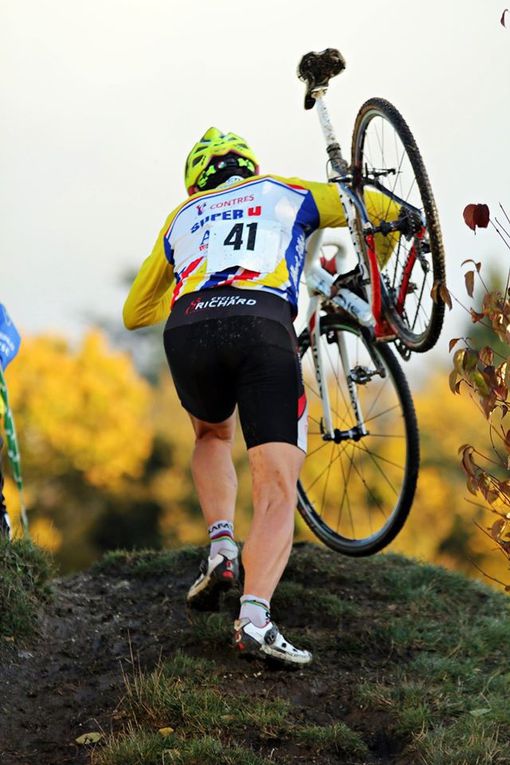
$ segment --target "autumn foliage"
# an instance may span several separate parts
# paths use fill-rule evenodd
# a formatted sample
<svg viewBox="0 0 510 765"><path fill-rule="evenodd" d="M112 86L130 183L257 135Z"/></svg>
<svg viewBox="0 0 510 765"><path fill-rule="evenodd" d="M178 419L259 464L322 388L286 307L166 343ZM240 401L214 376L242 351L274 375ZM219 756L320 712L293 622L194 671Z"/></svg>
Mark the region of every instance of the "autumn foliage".
<svg viewBox="0 0 510 765"><path fill-rule="evenodd" d="M136 370L129 355L113 349L104 334L94 329L77 345L61 337L45 335L25 338L18 358L8 369L7 382L18 431L31 532L35 540L54 553L62 571L85 568L108 549L173 547L207 543L207 533L193 485L190 466L194 435L188 418L181 406L166 365L154 368L150 386ZM483 522L483 510L466 503L463 478L456 455L459 443L476 443L480 451L487 452L491 442L472 413L473 402L467 395L449 396L445 371L439 368L412 390L420 425L422 459L417 494L409 520L390 549L476 575L472 561L498 578L507 570L491 552L489 539L480 533L472 521ZM233 453L239 480L236 520L236 537L246 540L251 518L251 484L243 437L238 431ZM8 507L16 523L18 508L17 493L5 465ZM300 516L296 515L296 540L315 540ZM162 342L155 333L154 344Z"/></svg>
<svg viewBox="0 0 510 765"><path fill-rule="evenodd" d="M478 276L485 291L479 310L470 309L472 322L483 326L489 333L489 341L480 347L474 346L468 338L463 338L463 347L456 350L453 359L453 368L449 380L452 393L458 394L466 390L486 419L492 448L489 456L469 443L461 445L462 465L467 477L467 487L470 494L482 496L488 507L497 517L488 530L489 534L509 561L510 558L510 428L506 418L510 408L510 357L508 350L510 343L510 295L508 277L504 291L487 289L481 276L481 263L469 260L464 263L472 265L465 275L466 290L470 298L474 295L475 277ZM486 228L491 220L488 205L472 204L464 209L464 221L474 232L477 227ZM508 248L507 234L504 226L495 218L494 227ZM454 338L450 343L450 351L458 344L461 338Z"/></svg>
<svg viewBox="0 0 510 765"><path fill-rule="evenodd" d="M98 486L112 486L126 476L139 476L150 450L152 433L145 420L150 402L150 388L137 374L127 355L112 352L102 335L96 330L87 334L79 347L74 350L66 339L54 336L41 336L25 340L21 353L8 378L10 400L20 434L24 465L33 475L64 474L71 470L82 473L90 484Z"/></svg>
<svg viewBox="0 0 510 765"><path fill-rule="evenodd" d="M112 351L100 331L90 331L76 348L62 336L46 335L24 338L19 356L7 371L6 378L19 437L27 502L30 509L32 536L50 550L57 551L68 542L79 560L87 560L87 531L91 517L99 511L100 497L123 492L127 481L140 478L152 447L153 427L149 418L151 394L149 385L140 378L127 354ZM16 525L18 509L17 493L11 480L7 479L6 492L9 510Z"/></svg>

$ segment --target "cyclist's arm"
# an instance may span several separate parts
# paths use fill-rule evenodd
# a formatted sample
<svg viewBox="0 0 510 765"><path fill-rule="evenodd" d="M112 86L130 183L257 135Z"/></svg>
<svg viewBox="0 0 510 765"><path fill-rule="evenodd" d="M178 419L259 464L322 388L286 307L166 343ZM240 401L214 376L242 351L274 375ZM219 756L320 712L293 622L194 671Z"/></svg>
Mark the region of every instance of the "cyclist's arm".
<svg viewBox="0 0 510 765"><path fill-rule="evenodd" d="M316 182L304 180L300 178L290 178L284 179L274 176L277 180L281 180L290 185L309 191L313 202L313 207L319 220L314 223L314 228L338 227L343 226L344 228L347 224L337 185L333 183Z"/></svg>
<svg viewBox="0 0 510 765"><path fill-rule="evenodd" d="M298 179L289 179L299 184L310 191L314 200L319 216L319 228L336 227L346 227L347 223L337 184L333 183L311 182ZM364 199L369 218L376 226L381 220L381 211L384 210L384 219L390 221L397 218L400 209L399 205L380 192L374 189L364 191Z"/></svg>
<svg viewBox="0 0 510 765"><path fill-rule="evenodd" d="M172 266L166 258L164 246L164 236L168 228L168 219L161 231L150 255L143 263L132 285L123 309L123 318L126 328L134 329L158 323L168 317L170 310L174 280L174 271Z"/></svg>
<svg viewBox="0 0 510 765"><path fill-rule="evenodd" d="M319 216L319 228L347 226L347 224L337 185L333 183L317 183L305 181L299 181L303 187L308 189L312 194ZM383 218L387 221L392 221L398 218L400 207L397 203L375 189L371 189L364 192L364 200L368 216L374 225L378 225ZM389 235L375 234L375 247L378 259L381 266L385 264L391 256L399 240L398 231Z"/></svg>

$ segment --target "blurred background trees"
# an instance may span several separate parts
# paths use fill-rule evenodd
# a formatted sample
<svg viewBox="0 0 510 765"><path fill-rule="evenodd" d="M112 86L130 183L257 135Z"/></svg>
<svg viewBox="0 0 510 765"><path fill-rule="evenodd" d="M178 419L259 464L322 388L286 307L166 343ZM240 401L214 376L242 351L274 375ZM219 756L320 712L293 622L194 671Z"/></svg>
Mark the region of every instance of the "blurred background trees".
<svg viewBox="0 0 510 765"><path fill-rule="evenodd" d="M32 534L36 541L52 551L63 573L86 567L108 549L177 546L188 543L205 544L207 536L193 488L189 464L193 442L191 426L178 401L168 370L156 352L152 368L145 363L143 376L136 370L129 352L112 349L105 331L93 330L75 347L62 337L43 335L24 339L19 356L8 369L7 380L19 438ZM418 389L413 386L422 442L422 464L416 500L405 528L390 549L464 571L470 576L482 576L474 564L492 575L501 575L506 563L494 554L490 540L479 531L474 521L483 522L483 510L467 491L457 452L461 444L480 440L483 424L466 396L451 396L446 365L431 372ZM241 540L246 536L251 514L249 473L242 437L239 431L233 457L240 477L236 533ZM16 522L19 503L14 485L7 479L8 507ZM296 539L314 539L300 518L296 516ZM159 333L154 335L153 343L161 343Z"/></svg>

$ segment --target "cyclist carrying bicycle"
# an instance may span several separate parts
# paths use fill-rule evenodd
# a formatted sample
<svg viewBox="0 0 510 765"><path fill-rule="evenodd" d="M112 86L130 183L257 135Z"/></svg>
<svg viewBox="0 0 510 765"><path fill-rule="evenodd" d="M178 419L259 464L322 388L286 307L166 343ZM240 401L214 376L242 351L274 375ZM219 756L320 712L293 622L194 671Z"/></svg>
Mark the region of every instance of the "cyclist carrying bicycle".
<svg viewBox="0 0 510 765"><path fill-rule="evenodd" d="M240 653L252 653L303 666L312 660L311 652L291 646L270 618L270 600L285 568L292 546L297 479L305 456L307 432L306 401L293 323L297 310L299 281L304 266L306 238L317 228L346 225L345 216L336 185L260 174L256 155L241 137L211 127L192 149L185 163L185 182L189 197L168 216L149 257L144 261L127 297L123 314L126 328L135 329L165 320L164 345L171 373L182 405L189 413L196 439L192 462L193 479L211 540L210 551L188 593L187 604L200 609L217 607L220 592L233 586L239 577L238 548L233 535L237 482L232 456L236 405L246 443L252 479L253 521L242 554L245 576L239 617L234 624L235 644Z"/></svg>

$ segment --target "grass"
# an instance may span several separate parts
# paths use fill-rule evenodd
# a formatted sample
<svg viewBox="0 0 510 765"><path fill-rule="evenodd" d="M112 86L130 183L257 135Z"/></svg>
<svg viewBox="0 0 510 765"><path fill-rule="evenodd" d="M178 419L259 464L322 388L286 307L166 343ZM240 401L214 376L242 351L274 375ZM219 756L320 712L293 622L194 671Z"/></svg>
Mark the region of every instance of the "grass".
<svg viewBox="0 0 510 765"><path fill-rule="evenodd" d="M233 638L232 621L231 616L223 612L217 613L210 613L190 612L190 623L193 628L193 632L190 636L190 642L196 645L198 644L204 648L230 644Z"/></svg>
<svg viewBox="0 0 510 765"><path fill-rule="evenodd" d="M249 728L264 737L273 736L285 726L289 705L280 699L271 700L253 699L237 694L226 694L210 686L215 664L201 658L195 658L178 651L172 659L161 664L151 674L145 675L138 671L131 677L126 677L126 691L124 706L130 713L130 721L122 736L110 736L104 747L97 749L93 756L93 765L161 765L166 762L181 765L201 765L205 762L213 762L217 765L262 765L271 762L250 748L237 743L226 743L219 738L225 730L231 735ZM162 728L171 728L174 732L169 736L162 736L157 731Z"/></svg>
<svg viewBox="0 0 510 765"><path fill-rule="evenodd" d="M29 637L36 629L39 606L49 595L50 591L48 583L53 570L49 556L28 540L16 540L9 542L0 538L0 637L5 641L10 642Z"/></svg>
<svg viewBox="0 0 510 765"><path fill-rule="evenodd" d="M132 765L213 763L220 765L287 765L291 763L363 765L392 762L426 765L504 765L508 760L510 716L507 700L510 677L507 662L510 651L510 611L508 597L457 574L395 555L383 555L370 559L348 560L315 545L297 546L273 601L273 613L290 640L313 649L316 659L311 668L291 674L272 672L259 663L247 664L236 660L229 648L236 597L228 597L220 614L190 614L188 625L172 644L175 654L150 674L137 673L126 680L125 713L132 725L102 746L98 765ZM109 575L147 577L192 570L204 551L189 549L167 553L112 553L97 569ZM157 729L169 725L175 732L162 744ZM131 755L142 748L147 747L147 754Z"/></svg>
<svg viewBox="0 0 510 765"><path fill-rule="evenodd" d="M157 733L148 733L140 729L133 729L120 739L111 739L103 750L97 750L92 756L92 765L202 765L209 763L216 765L275 765L271 761L254 753L251 749L236 745L226 745L220 740L209 735L194 739L164 738Z"/></svg>
<svg viewBox="0 0 510 765"><path fill-rule="evenodd" d="M508 738L495 727L482 722L476 719L462 719L449 726L440 725L430 732L423 734L423 739L419 740L417 749L420 753L422 765L489 765L505 765L508 761Z"/></svg>
<svg viewBox="0 0 510 765"><path fill-rule="evenodd" d="M359 612L357 607L353 604L332 593L322 590L313 588L297 582L283 581L278 588L272 601L272 611L278 618L278 611L283 615L290 609L295 609L298 603L302 604L308 620L312 617L320 618L323 626L335 626L342 617L351 615Z"/></svg>
<svg viewBox="0 0 510 765"><path fill-rule="evenodd" d="M147 731L130 724L122 737L108 737L105 749L96 749L92 754L92 765L160 765L164 762L165 750L170 750L172 743L157 732Z"/></svg>
<svg viewBox="0 0 510 765"><path fill-rule="evenodd" d="M295 732L296 739L313 747L316 751L331 750L339 754L347 755L358 755L362 757L368 755L368 748L361 735L342 722L339 722L328 725L310 725L302 727Z"/></svg>
<svg viewBox="0 0 510 765"><path fill-rule="evenodd" d="M97 750L93 758L94 765L159 765L167 762L182 765L201 765L205 762L213 762L217 765L267 765L278 761L266 757L241 741L248 731L250 739L260 748L265 741L279 740L284 736L298 746L305 746L317 752L330 752L339 755L364 757L369 751L360 734L341 722L324 725L297 725L291 718L291 703L281 698L258 698L238 691L226 692L224 688L211 687L216 667L214 662L177 652L171 660L163 663L153 672L148 675L138 672L126 679L125 705L131 721L122 736L110 737L103 748ZM167 726L173 730L172 735L164 738L154 731ZM241 739L232 743L233 736Z"/></svg>
<svg viewBox="0 0 510 765"><path fill-rule="evenodd" d="M244 694L230 694L210 685L216 669L214 663L190 657L178 652L172 659L161 664L149 676L138 672L132 677L126 679L126 703L135 718L144 718L157 727L169 726L194 737L220 732L227 727L231 731L249 726L265 735L272 735L285 725L289 704L278 698L272 700L252 698Z"/></svg>
<svg viewBox="0 0 510 765"><path fill-rule="evenodd" d="M103 574L110 577L119 576L125 577L127 575L142 578L156 577L167 574L179 573L183 565L190 561L198 565L204 555L204 549L195 547L182 547L161 552L149 550L117 551L110 551L99 561L92 566L92 573Z"/></svg>

